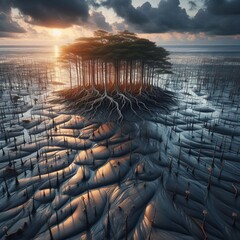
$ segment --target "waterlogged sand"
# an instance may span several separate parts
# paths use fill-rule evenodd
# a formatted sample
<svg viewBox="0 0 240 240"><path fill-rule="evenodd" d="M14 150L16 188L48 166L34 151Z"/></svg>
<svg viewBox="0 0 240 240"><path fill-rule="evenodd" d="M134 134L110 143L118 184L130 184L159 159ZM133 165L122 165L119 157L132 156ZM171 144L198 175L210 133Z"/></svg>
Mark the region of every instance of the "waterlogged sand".
<svg viewBox="0 0 240 240"><path fill-rule="evenodd" d="M194 85L189 84L188 90L178 91L179 105L172 108L170 114L159 114L152 116L146 114L145 119L126 119L120 123L89 120L81 116L65 112L63 106L46 104L43 98L35 105L29 101L21 101L14 107L7 93L3 93L1 104L4 110L0 121L1 125L0 138L1 147L0 154L0 180L1 184L0 201L0 239L7 239L128 239L231 239L236 240L240 239L240 154L239 95L235 94L232 102L231 87L225 89L225 93L220 97L218 89L222 86L211 86L216 88L209 98L209 90L207 85L203 85L200 91L194 91ZM179 88L173 80L168 86L172 90ZM19 96L20 92L14 91Z"/></svg>

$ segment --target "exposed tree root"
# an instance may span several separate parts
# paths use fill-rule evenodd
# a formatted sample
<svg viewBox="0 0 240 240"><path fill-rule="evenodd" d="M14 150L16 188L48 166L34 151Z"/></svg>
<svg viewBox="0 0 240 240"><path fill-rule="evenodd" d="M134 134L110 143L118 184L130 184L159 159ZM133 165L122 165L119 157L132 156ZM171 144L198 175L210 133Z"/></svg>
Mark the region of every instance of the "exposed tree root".
<svg viewBox="0 0 240 240"><path fill-rule="evenodd" d="M51 102L64 104L68 110L73 110L76 112L89 118L100 118L104 120L109 119L115 120L121 122L126 116L130 114L142 119L142 113L147 113L152 115L155 113L163 112L164 113L168 112L170 107L176 104L176 99L173 93L164 90L158 87L152 87L152 91L146 90L142 90L136 94L132 93L115 90L110 92L106 91L101 91L95 88L89 89L85 89L78 87L57 92L55 100L51 100Z"/></svg>

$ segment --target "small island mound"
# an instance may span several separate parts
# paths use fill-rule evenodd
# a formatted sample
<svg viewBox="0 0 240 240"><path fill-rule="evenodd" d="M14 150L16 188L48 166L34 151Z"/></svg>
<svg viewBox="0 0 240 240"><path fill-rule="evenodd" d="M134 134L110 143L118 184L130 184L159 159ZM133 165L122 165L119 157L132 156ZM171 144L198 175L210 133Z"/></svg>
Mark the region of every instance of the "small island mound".
<svg viewBox="0 0 240 240"><path fill-rule="evenodd" d="M159 111L168 111L168 109L175 101L172 93L163 89L158 87L157 76L164 74L171 74L171 64L168 60L169 53L163 48L158 46L149 40L137 37L136 34L126 31L113 34L100 30L94 32L94 37L84 38L77 39L74 43L62 48L61 60L68 64L69 70L70 88L56 92L58 97L55 101L63 103L70 109L76 110L80 113L85 115L89 113L95 117L101 113L105 112L111 118L116 117L120 122L124 117L125 113L131 109L131 113L137 116L140 116L139 112L154 112L156 108ZM73 76L72 72L76 72L76 84L73 84Z"/></svg>

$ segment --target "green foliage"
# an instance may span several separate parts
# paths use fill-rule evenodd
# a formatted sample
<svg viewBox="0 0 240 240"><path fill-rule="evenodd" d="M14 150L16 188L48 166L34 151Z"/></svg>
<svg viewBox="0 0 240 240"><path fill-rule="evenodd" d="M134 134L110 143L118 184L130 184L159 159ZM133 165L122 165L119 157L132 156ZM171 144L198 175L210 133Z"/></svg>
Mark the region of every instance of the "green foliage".
<svg viewBox="0 0 240 240"><path fill-rule="evenodd" d="M72 78L72 69L75 69L77 85L83 87L83 88L103 90L105 93L114 91L121 92L129 92L137 94L141 94L142 90L151 90L152 86L156 85L156 80L155 76L161 74L171 73L171 65L168 61L168 57L169 53L162 47L158 47L155 43L143 38L139 38L136 34L126 31L113 34L100 30L95 32L93 37L77 39L74 43L64 47L62 53L63 60L67 62L70 70L70 84L73 86L71 78Z"/></svg>
<svg viewBox="0 0 240 240"><path fill-rule="evenodd" d="M94 37L86 38L81 38L77 39L74 43L64 47L63 50L63 55L65 58L70 55L81 57L82 60L94 60L99 59L103 61L109 62L120 61L140 61L152 66L157 70L162 73L169 73L169 69L171 68L171 64L168 61L168 56L169 54L164 48L156 46L157 45L149 40L137 37L136 34L126 31L120 32L116 34L112 34L102 30L99 30L94 33Z"/></svg>

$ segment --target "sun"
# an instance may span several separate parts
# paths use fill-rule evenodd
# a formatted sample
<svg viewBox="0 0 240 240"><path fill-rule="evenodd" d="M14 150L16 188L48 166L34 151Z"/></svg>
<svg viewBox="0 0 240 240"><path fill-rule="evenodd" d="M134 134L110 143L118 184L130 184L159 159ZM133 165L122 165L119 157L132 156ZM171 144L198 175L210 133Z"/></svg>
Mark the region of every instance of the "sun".
<svg viewBox="0 0 240 240"><path fill-rule="evenodd" d="M57 38L61 36L62 35L62 31L59 29L53 29L52 32L53 37L56 37Z"/></svg>

